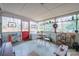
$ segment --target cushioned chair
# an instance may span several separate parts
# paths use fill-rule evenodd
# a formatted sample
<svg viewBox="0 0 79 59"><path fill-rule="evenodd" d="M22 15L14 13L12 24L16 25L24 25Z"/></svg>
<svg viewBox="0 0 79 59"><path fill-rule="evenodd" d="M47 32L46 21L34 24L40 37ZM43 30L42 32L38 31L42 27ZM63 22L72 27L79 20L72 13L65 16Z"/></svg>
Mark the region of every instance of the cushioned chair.
<svg viewBox="0 0 79 59"><path fill-rule="evenodd" d="M11 43L9 42L5 42L7 43L3 43L2 48L2 55L5 56L13 56L14 54L13 48Z"/></svg>

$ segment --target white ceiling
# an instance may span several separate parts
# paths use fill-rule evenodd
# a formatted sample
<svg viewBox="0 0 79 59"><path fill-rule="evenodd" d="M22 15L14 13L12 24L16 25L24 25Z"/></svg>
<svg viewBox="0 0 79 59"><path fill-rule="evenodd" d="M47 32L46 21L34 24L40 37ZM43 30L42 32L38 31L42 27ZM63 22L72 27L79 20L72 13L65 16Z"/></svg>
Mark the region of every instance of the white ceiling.
<svg viewBox="0 0 79 59"><path fill-rule="evenodd" d="M69 3L71 4L65 3L66 4L62 3L64 4L60 3L46 3L42 4L38 3L3 3L5 4L0 4L0 6L4 12L5 11L11 12L15 14L20 15L27 17L29 17L36 21L39 21L49 18L62 15L76 11L79 11L79 4L77 3Z"/></svg>

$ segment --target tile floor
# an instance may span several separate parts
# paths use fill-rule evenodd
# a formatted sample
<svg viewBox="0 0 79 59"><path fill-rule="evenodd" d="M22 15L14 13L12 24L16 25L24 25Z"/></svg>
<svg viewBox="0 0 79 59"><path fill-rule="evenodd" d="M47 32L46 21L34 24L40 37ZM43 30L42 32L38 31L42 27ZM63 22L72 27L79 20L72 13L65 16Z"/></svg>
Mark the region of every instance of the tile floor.
<svg viewBox="0 0 79 59"><path fill-rule="evenodd" d="M29 53L34 52L39 55L42 56L50 56L54 55L53 52L55 52L57 48L57 46L53 44L51 44L48 42L37 40L36 41L32 40L32 41L25 42L21 44L14 46L15 55L18 56L27 56ZM45 43L45 44L44 45L44 43ZM54 48L53 49L53 47L54 47ZM25 51L26 51L26 52L25 53ZM52 52L51 53L51 51L52 51Z"/></svg>
<svg viewBox="0 0 79 59"><path fill-rule="evenodd" d="M57 47L56 45L45 41L39 40L32 40L30 41L24 42L18 45L14 46L15 55L18 56L55 56L53 53L56 51ZM79 56L79 52L74 51L76 50L70 49L69 48L68 55L69 56Z"/></svg>
<svg viewBox="0 0 79 59"><path fill-rule="evenodd" d="M69 51L68 51L71 57L72 56L79 56L79 52L78 52L73 49L69 49Z"/></svg>

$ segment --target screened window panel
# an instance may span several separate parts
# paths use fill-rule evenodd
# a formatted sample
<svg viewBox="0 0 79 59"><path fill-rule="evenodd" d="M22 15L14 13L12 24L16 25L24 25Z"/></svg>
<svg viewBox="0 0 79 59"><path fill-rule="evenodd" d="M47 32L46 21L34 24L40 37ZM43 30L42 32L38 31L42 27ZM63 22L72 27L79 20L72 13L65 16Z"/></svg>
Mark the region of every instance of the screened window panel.
<svg viewBox="0 0 79 59"><path fill-rule="evenodd" d="M77 17L78 17L78 21L79 19L79 13Z"/></svg>
<svg viewBox="0 0 79 59"><path fill-rule="evenodd" d="M62 18L58 18L57 17L56 22L61 22L62 20Z"/></svg>
<svg viewBox="0 0 79 59"><path fill-rule="evenodd" d="M79 31L79 19L78 21L78 24L77 27Z"/></svg>
<svg viewBox="0 0 79 59"><path fill-rule="evenodd" d="M74 19L75 21L76 19L76 15L73 15Z"/></svg>
<svg viewBox="0 0 79 59"><path fill-rule="evenodd" d="M26 21L22 21L22 31L28 31L28 22Z"/></svg>
<svg viewBox="0 0 79 59"><path fill-rule="evenodd" d="M2 16L2 32L12 32L21 31L21 25L20 27L21 23L21 20L19 19L8 17Z"/></svg>
<svg viewBox="0 0 79 59"><path fill-rule="evenodd" d="M53 29L53 24L51 23L47 23L49 24L45 24L45 31L52 31Z"/></svg>
<svg viewBox="0 0 79 59"><path fill-rule="evenodd" d="M48 25L46 23L44 28L46 32L47 30L48 32Z"/></svg>
<svg viewBox="0 0 79 59"><path fill-rule="evenodd" d="M36 34L38 29L38 27L36 26L38 26L36 22L30 21L30 33L32 34Z"/></svg>
<svg viewBox="0 0 79 59"><path fill-rule="evenodd" d="M57 23L58 27L57 28L57 32L62 32L62 23L61 22Z"/></svg>
<svg viewBox="0 0 79 59"><path fill-rule="evenodd" d="M75 21L67 21L69 22L65 22L61 23L63 24L62 28L63 26L63 32L74 32L75 30L76 25Z"/></svg>
<svg viewBox="0 0 79 59"><path fill-rule="evenodd" d="M43 24L39 24L38 27L38 31L44 31L44 25Z"/></svg>

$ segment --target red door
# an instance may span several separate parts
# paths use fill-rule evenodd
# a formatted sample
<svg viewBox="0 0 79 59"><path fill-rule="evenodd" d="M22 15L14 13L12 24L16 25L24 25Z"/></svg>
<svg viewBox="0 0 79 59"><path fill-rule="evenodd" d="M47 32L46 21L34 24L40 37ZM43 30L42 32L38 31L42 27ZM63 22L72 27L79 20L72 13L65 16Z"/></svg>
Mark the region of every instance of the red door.
<svg viewBox="0 0 79 59"><path fill-rule="evenodd" d="M23 31L22 34L22 40L25 41L29 40L29 32L27 31Z"/></svg>

